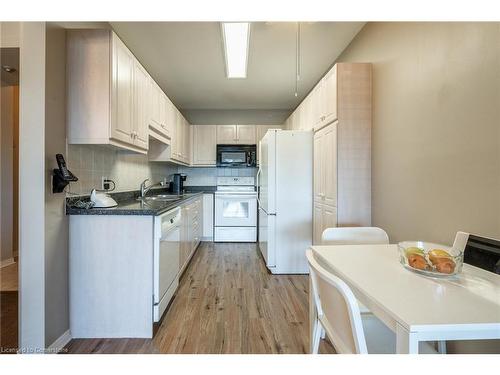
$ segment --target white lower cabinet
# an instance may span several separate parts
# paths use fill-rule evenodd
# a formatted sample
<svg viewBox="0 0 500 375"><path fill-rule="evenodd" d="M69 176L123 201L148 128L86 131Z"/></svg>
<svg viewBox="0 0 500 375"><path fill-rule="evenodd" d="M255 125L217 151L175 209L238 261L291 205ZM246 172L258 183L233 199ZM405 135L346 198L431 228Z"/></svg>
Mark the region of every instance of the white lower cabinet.
<svg viewBox="0 0 500 375"><path fill-rule="evenodd" d="M314 204L313 225L313 245L322 245L321 237L324 230L328 228L333 228L337 226L337 211L336 207L334 207L315 202Z"/></svg>
<svg viewBox="0 0 500 375"><path fill-rule="evenodd" d="M151 338L153 334L153 324L160 320L178 286L179 278L188 264L201 240L203 224L203 197L201 194L181 204L177 235L168 230L171 211L158 216L134 215L70 215L69 220L70 239L69 244L69 292L70 328L73 338Z"/></svg>
<svg viewBox="0 0 500 375"><path fill-rule="evenodd" d="M214 194L203 194L203 217L202 226L203 230L202 239L205 241L212 241L214 234Z"/></svg>

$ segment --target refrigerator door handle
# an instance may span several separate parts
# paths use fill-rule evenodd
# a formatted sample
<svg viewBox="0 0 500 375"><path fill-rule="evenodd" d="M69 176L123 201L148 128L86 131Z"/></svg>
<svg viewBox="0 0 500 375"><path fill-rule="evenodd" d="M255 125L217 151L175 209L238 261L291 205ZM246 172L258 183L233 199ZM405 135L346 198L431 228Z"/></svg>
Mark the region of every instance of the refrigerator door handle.
<svg viewBox="0 0 500 375"><path fill-rule="evenodd" d="M261 169L259 166L256 176L256 185L257 195L257 199L260 206L259 198L260 194L259 175L261 173Z"/></svg>

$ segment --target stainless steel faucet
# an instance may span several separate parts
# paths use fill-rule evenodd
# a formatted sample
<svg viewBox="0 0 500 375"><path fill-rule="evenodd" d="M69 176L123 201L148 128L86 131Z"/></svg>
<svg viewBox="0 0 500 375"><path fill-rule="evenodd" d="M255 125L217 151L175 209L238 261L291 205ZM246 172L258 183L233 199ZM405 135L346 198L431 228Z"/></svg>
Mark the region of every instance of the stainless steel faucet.
<svg viewBox="0 0 500 375"><path fill-rule="evenodd" d="M165 182L166 181L161 181L157 183L154 183L148 186L146 186L146 182L150 180L148 179L150 178L146 179L140 184L140 197L142 198L146 197L145 196L151 189L152 188L156 186L163 186Z"/></svg>

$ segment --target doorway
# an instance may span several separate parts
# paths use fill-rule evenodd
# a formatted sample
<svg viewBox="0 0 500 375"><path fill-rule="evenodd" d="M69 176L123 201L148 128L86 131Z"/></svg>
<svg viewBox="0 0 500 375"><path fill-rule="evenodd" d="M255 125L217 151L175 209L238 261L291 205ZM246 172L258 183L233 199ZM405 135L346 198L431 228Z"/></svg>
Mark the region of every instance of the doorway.
<svg viewBox="0 0 500 375"><path fill-rule="evenodd" d="M0 219L0 354L16 353L18 346L18 308L19 304L18 265L18 206L19 154L18 150L19 140L19 48L0 48L0 59L1 87L0 98L1 106L0 111L1 117L0 140L0 206L1 210Z"/></svg>

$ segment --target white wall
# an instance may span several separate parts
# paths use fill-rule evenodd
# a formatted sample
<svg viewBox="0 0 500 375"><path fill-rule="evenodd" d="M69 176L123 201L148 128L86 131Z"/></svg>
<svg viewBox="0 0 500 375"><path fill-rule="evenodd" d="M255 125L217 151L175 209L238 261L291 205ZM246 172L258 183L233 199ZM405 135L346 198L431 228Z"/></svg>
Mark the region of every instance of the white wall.
<svg viewBox="0 0 500 375"><path fill-rule="evenodd" d="M415 239L451 244L456 232L460 230L500 239L500 23L368 23L339 57L338 62L371 62L373 66L372 194L372 223L388 231L392 242ZM499 340L492 342L449 342L449 352L498 352L499 344Z"/></svg>
<svg viewBox="0 0 500 375"><path fill-rule="evenodd" d="M339 57L338 62L371 62L373 66L372 195L372 223L386 230L393 242L415 239L451 244L456 232L460 230L500 239L500 23L368 23Z"/></svg>

